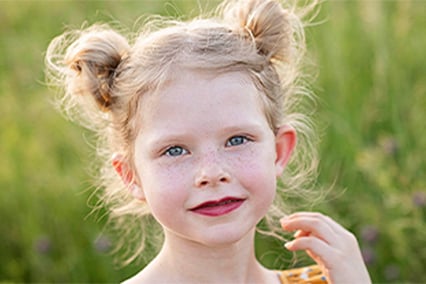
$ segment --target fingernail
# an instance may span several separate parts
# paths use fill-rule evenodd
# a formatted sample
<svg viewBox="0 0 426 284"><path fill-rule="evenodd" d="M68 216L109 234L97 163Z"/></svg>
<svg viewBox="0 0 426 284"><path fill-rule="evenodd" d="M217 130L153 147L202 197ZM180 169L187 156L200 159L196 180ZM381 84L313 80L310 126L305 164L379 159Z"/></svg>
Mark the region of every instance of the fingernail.
<svg viewBox="0 0 426 284"><path fill-rule="evenodd" d="M289 249L293 246L294 242L292 241L288 242L283 245L288 249Z"/></svg>

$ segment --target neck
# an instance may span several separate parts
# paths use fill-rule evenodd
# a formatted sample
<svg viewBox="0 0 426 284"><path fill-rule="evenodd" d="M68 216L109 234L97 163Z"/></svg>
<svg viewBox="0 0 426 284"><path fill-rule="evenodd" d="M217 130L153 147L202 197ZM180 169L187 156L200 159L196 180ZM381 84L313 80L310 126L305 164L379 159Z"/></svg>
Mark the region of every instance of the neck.
<svg viewBox="0 0 426 284"><path fill-rule="evenodd" d="M277 279L275 275L260 265L256 259L254 249L254 228L251 232L237 242L215 246L208 246L188 240L180 238L166 232L164 245L160 253L150 265L151 271L161 271L165 274L169 275L172 280L164 282L185 283L264 283L268 282L271 283L270 279Z"/></svg>

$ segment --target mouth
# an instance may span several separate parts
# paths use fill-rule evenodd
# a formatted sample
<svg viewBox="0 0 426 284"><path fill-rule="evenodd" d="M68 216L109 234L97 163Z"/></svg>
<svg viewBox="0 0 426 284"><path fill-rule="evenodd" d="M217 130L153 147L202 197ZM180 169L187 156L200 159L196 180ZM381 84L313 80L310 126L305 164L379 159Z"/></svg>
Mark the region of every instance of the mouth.
<svg viewBox="0 0 426 284"><path fill-rule="evenodd" d="M245 200L240 198L231 197L227 197L222 199L213 201L208 201L196 206L196 207L189 209L193 212L202 215L214 217L221 216L229 213L237 209L242 205Z"/></svg>

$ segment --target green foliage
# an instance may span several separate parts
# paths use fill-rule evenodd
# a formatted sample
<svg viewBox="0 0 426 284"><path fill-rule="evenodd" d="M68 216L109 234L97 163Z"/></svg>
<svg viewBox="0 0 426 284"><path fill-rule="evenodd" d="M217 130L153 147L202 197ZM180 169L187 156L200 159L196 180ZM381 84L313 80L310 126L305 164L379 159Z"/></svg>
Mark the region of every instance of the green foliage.
<svg viewBox="0 0 426 284"><path fill-rule="evenodd" d="M324 23L308 29L309 49L319 69L319 77L315 84L320 101L318 123L325 126L320 147L321 157L320 185L334 186L326 201L314 208L330 215L354 232L358 237L374 282L426 282L426 224L426 162L424 154L426 147L425 123L426 97L426 36L426 3L421 1L331 1L323 4L319 19L326 19ZM168 15L197 15L199 10L197 1L170 1L172 5L159 1L0 1L0 8L0 67L0 158L0 217L2 221L0 236L0 281L25 282L117 282L136 272L139 268L135 265L120 270L114 268L113 258L109 253L113 236L104 233L104 218L90 215L91 207L86 205L91 193L91 178L86 167L92 157L81 129L69 123L54 111L49 101L54 96L43 84L43 53L51 39L62 32L65 26L78 27L85 21L116 20L132 29L135 21L144 13L162 13ZM280 245L262 243L258 249L261 255L282 249ZM276 266L279 253L274 252L263 259L268 265ZM213 6L216 1L209 1L202 7ZM92 197L90 204L96 203L96 197Z"/></svg>
<svg viewBox="0 0 426 284"><path fill-rule="evenodd" d="M324 88L319 94L324 101L321 116L328 124L321 148L322 168L321 183L336 179L336 186L346 189L343 195L324 204L324 211L336 216L358 236L373 279L378 282L406 281L415 282L426 282L426 252L425 248L426 232L425 218L426 186L426 161L423 153L426 148L425 121L426 100L425 59L423 55L426 45L424 34L426 5L422 2L402 1L362 1L354 2L329 3L326 7L335 18L330 17L328 22L319 29L314 29L316 41L313 48L318 54L321 73L318 85Z"/></svg>

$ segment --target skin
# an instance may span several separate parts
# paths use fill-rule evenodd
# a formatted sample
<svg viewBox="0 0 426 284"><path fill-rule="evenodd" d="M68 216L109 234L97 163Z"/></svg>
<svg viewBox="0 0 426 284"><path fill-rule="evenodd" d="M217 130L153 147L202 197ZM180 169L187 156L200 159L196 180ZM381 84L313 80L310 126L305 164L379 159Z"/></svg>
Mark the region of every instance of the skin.
<svg viewBox="0 0 426 284"><path fill-rule="evenodd" d="M372 283L362 257L357 240L355 236L329 217L319 213L305 212L299 212L281 219L281 224L282 228L287 231L295 231L294 240L285 244L286 248L291 251L304 250L314 259L316 263L320 265L329 282L332 283Z"/></svg>
<svg viewBox="0 0 426 284"><path fill-rule="evenodd" d="M267 122L260 99L261 94L245 74L236 72L221 74L184 70L158 93L145 95L141 100L140 131L135 141L134 170L117 153L112 164L125 183L129 185L135 198L145 201L153 215L163 228L165 240L161 251L149 265L126 282L133 283L229 283L231 278L233 283L280 283L276 273L265 268L255 259L254 246L255 226L266 213L275 196L277 177L282 174L296 142L295 130L287 126L281 126L275 136ZM290 231L299 230L293 243L287 246L291 250L305 249L325 270L330 279L336 284L346 276L349 268L362 267L356 243L349 242L348 232L329 219L311 216L312 213L300 213L282 220L282 229ZM207 216L194 212L193 208L207 201L219 200L226 196L243 200L241 206L231 212L217 216ZM351 262L345 264L336 256L338 248L342 248L342 252L358 256ZM322 248L318 241L326 242L331 249ZM334 227L339 228L332 237L328 235Z"/></svg>

